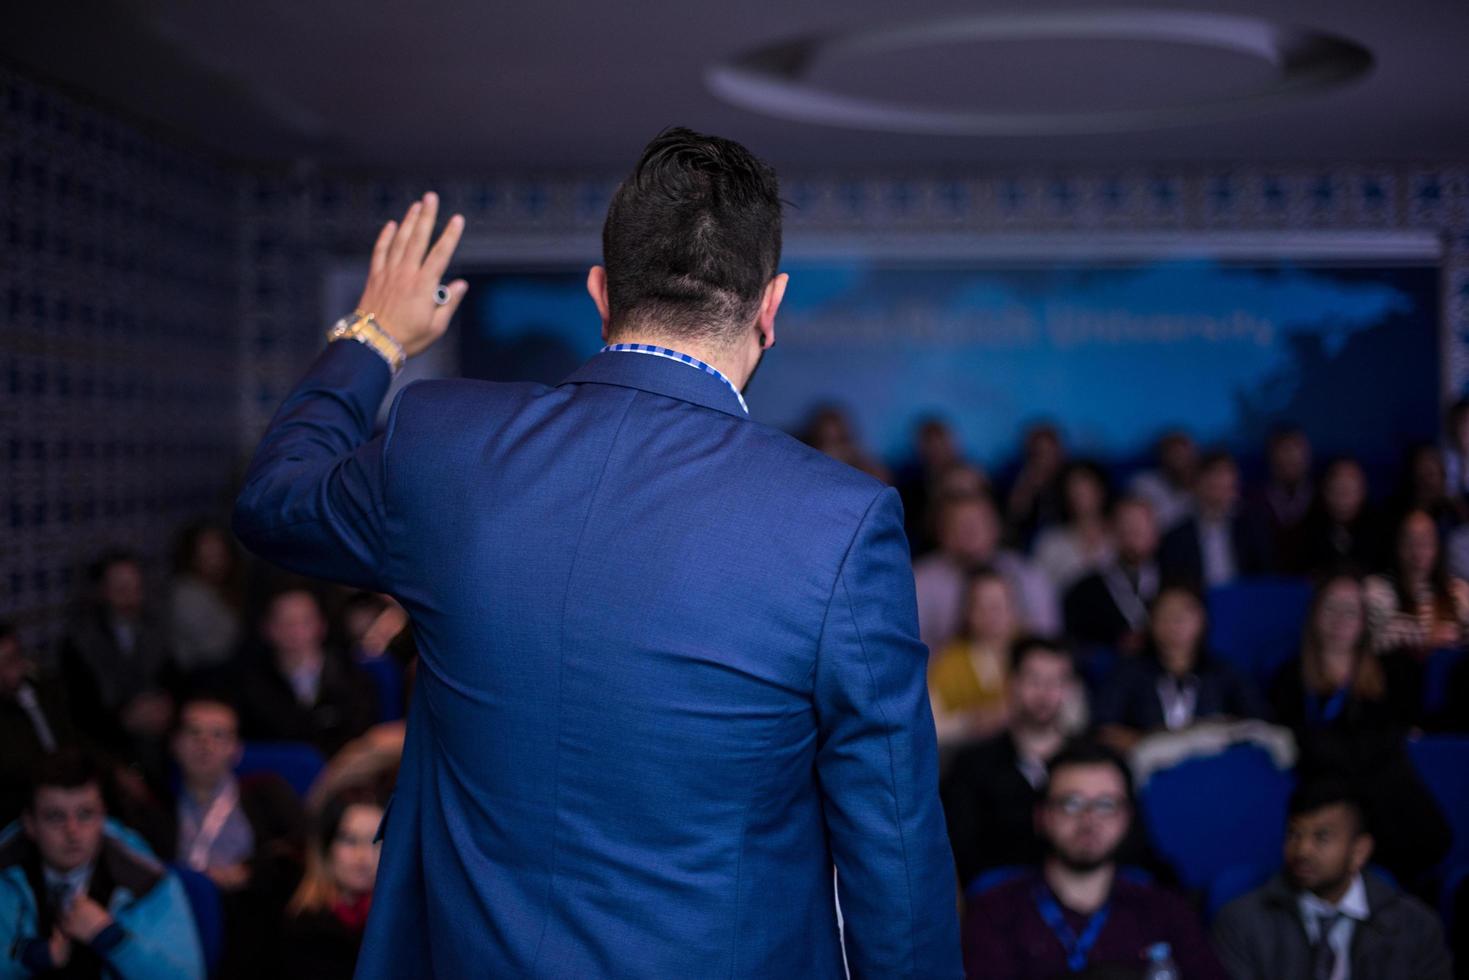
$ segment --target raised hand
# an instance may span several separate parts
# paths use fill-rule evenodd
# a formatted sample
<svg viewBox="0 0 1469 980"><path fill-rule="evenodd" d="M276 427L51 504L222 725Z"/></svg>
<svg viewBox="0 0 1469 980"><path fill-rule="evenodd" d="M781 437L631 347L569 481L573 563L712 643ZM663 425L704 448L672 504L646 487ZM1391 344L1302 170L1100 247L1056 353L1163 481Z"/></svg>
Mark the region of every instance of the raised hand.
<svg viewBox="0 0 1469 980"><path fill-rule="evenodd" d="M469 285L462 278L448 284L449 301L442 306L435 304L435 292L459 242L464 226L464 216L455 213L447 222L437 242L429 250L429 242L437 216L438 196L431 191L409 208L400 224L390 220L383 228L373 249L369 276L357 309L373 314L379 325L412 356L426 349L444 334Z"/></svg>

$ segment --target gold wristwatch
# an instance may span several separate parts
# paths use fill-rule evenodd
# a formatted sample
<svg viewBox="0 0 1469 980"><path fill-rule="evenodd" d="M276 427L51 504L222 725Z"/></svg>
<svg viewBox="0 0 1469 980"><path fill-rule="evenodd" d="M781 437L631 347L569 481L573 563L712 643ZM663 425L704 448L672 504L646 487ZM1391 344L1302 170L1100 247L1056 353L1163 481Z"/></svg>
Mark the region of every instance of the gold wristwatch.
<svg viewBox="0 0 1469 980"><path fill-rule="evenodd" d="M359 310L340 319L327 331L326 338L329 343L344 338L353 339L371 348L384 358L395 376L406 362L406 354L401 345L385 331L370 312Z"/></svg>

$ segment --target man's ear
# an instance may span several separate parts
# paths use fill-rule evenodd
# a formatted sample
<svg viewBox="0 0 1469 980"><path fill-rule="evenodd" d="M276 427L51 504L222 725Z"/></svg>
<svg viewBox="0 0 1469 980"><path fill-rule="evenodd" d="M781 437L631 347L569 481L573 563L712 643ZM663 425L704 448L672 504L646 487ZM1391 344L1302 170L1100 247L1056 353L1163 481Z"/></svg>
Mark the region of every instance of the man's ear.
<svg viewBox="0 0 1469 980"><path fill-rule="evenodd" d="M775 344L775 317L783 299L789 278L788 274L782 273L774 277L765 287L757 323L757 327L762 337L761 347L768 350Z"/></svg>
<svg viewBox="0 0 1469 980"><path fill-rule="evenodd" d="M608 298L606 272L605 267L595 264L589 271L586 284L587 290L600 314L602 325L601 335L604 342L609 341L610 311Z"/></svg>
<svg viewBox="0 0 1469 980"><path fill-rule="evenodd" d="M1369 862L1375 847L1375 841L1371 834L1361 833L1353 841L1351 847L1351 861L1353 872L1360 872Z"/></svg>

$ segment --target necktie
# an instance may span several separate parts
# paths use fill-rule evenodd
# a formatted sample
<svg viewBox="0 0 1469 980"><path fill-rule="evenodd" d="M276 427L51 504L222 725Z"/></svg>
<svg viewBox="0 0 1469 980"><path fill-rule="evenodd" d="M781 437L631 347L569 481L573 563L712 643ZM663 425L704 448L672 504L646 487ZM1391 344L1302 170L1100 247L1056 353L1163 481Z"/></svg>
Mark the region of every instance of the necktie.
<svg viewBox="0 0 1469 980"><path fill-rule="evenodd" d="M1311 980L1331 980L1336 968L1337 954L1330 941L1331 932L1341 917L1341 912L1317 914L1317 939L1312 948Z"/></svg>

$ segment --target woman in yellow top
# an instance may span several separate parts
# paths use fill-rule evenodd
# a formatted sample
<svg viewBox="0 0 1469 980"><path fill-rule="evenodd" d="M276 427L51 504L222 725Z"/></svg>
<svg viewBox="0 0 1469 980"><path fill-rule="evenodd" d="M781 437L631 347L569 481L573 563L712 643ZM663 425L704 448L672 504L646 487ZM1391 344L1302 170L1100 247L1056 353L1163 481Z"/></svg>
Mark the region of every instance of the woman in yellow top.
<svg viewBox="0 0 1469 980"><path fill-rule="evenodd" d="M997 571L983 568L970 576L965 588L961 635L930 660L928 679L931 702L939 744L944 747L986 737L1003 729L1008 720L1008 684L1010 648L1021 630L1013 593L1007 580Z"/></svg>

